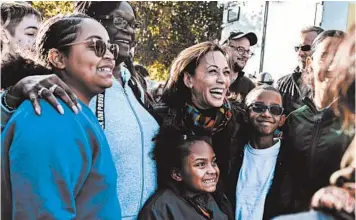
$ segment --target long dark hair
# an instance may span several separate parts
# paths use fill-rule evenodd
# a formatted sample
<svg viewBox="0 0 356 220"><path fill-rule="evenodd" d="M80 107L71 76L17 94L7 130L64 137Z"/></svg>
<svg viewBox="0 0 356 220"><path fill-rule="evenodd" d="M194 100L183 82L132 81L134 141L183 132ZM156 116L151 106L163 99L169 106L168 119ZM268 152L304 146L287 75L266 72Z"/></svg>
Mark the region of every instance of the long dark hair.
<svg viewBox="0 0 356 220"><path fill-rule="evenodd" d="M170 76L165 86L164 91L162 97L162 101L171 107L178 109L182 108L186 102L191 100L191 91L184 83L184 73L187 73L194 77L195 71L202 57L206 54L211 51L219 51L225 55L225 52L217 42L207 41L192 46L180 52L176 59L173 61L170 72Z"/></svg>

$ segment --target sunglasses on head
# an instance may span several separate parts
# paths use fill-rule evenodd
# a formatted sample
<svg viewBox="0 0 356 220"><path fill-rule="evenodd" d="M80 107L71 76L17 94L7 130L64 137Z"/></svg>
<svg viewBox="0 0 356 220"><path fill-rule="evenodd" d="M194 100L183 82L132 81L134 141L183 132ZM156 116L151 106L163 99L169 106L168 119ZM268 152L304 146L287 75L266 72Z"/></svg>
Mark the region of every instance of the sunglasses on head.
<svg viewBox="0 0 356 220"><path fill-rule="evenodd" d="M119 47L117 44L113 44L107 43L100 39L94 38L92 38L85 41L72 43L67 44L60 46L62 47L66 46L70 46L84 43L88 45L89 47L94 49L95 54L99 57L103 57L105 54L107 49L113 54L114 58L114 60L116 60L119 54Z"/></svg>
<svg viewBox="0 0 356 220"><path fill-rule="evenodd" d="M300 48L300 50L306 52L311 50L311 45L304 45L302 46L295 46L294 48L296 53L297 52L298 52Z"/></svg>
<svg viewBox="0 0 356 220"><path fill-rule="evenodd" d="M282 115L284 108L278 105L272 105L268 106L261 103L253 103L247 108L250 109L256 113L264 113L267 109L273 115L278 116Z"/></svg>
<svg viewBox="0 0 356 220"><path fill-rule="evenodd" d="M103 20L111 20L112 18L113 24L114 26L119 29L123 29L127 28L128 24L131 28L136 29L141 28L141 23L139 22L133 21L135 22L129 23L128 21L121 17L117 16L110 15L107 15L103 16L98 16L98 19Z"/></svg>

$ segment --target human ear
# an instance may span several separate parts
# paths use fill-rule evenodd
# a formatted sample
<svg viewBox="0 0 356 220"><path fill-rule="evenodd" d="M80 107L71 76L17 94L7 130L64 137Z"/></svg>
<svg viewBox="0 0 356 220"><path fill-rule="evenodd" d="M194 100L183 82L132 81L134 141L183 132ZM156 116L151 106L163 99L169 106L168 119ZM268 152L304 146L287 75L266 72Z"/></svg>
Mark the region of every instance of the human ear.
<svg viewBox="0 0 356 220"><path fill-rule="evenodd" d="M9 31L4 28L1 28L1 41L6 44L9 44L10 42L10 36L11 38Z"/></svg>
<svg viewBox="0 0 356 220"><path fill-rule="evenodd" d="M48 56L49 61L55 68L60 69L64 69L66 65L65 64L65 56L57 49L53 48L49 51Z"/></svg>
<svg viewBox="0 0 356 220"><path fill-rule="evenodd" d="M171 177L175 180L179 182L183 180L182 179L180 172L176 169L172 169L171 173Z"/></svg>
<svg viewBox="0 0 356 220"><path fill-rule="evenodd" d="M278 126L281 127L284 125L286 119L286 115L284 114L283 113L280 117L280 122L279 120Z"/></svg>
<svg viewBox="0 0 356 220"><path fill-rule="evenodd" d="M192 77L189 73L185 72L184 75L184 79L183 77L184 83L186 86L187 87L191 89L193 88Z"/></svg>
<svg viewBox="0 0 356 220"><path fill-rule="evenodd" d="M312 59L309 55L306 59L306 68L309 74L313 74L312 61Z"/></svg>

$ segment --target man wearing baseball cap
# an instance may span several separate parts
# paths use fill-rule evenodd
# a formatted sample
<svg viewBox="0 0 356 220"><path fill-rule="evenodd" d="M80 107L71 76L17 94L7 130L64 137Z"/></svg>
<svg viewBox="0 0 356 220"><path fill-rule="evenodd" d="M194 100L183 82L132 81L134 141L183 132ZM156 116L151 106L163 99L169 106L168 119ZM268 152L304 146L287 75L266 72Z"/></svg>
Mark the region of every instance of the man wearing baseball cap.
<svg viewBox="0 0 356 220"><path fill-rule="evenodd" d="M230 67L232 72L231 77L230 93L229 99L232 101L238 101L243 103L246 96L255 86L253 82L248 77L244 76L245 72L243 70L246 65L247 61L253 56L253 52L249 48L257 43L257 36L252 32L245 33L240 31L233 31L229 34L228 38L223 40L222 43L227 52L227 58L229 61Z"/></svg>

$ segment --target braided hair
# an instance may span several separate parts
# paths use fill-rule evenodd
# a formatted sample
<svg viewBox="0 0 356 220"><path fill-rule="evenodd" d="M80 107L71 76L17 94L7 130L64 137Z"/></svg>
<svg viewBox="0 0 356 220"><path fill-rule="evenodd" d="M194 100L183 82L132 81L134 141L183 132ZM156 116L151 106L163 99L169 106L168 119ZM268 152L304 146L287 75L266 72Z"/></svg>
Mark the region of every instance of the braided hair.
<svg viewBox="0 0 356 220"><path fill-rule="evenodd" d="M82 14L74 14L66 16L60 15L51 18L47 20L41 28L38 34L36 41L37 61L46 67L51 68L48 58L48 53L51 48L55 48L63 52L67 56L71 47L62 47L60 46L74 42L77 37L77 34L80 28L80 23L86 18L90 18L89 16Z"/></svg>

